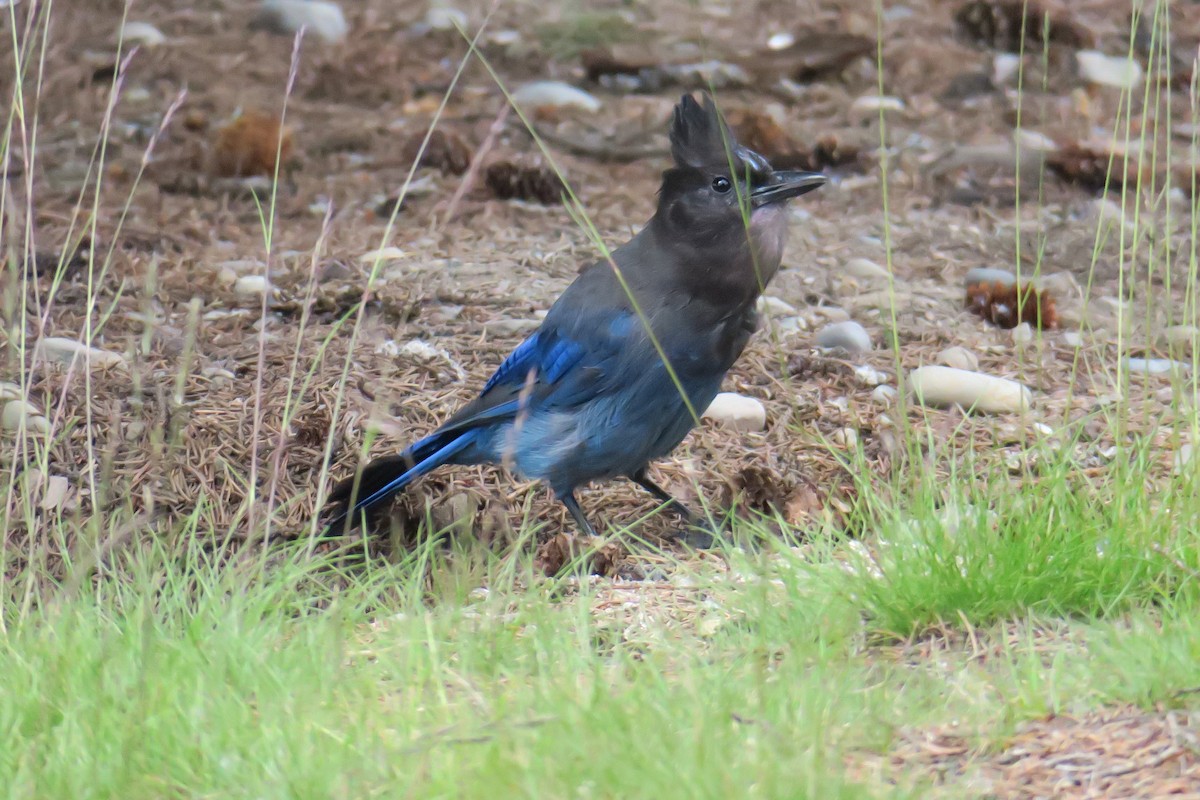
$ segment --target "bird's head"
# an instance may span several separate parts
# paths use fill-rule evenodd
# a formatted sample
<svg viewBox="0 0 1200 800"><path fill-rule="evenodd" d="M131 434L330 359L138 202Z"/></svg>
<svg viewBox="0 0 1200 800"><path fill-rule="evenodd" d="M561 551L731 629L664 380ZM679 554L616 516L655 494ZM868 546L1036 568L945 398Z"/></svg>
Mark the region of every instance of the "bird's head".
<svg viewBox="0 0 1200 800"><path fill-rule="evenodd" d="M827 180L819 173L774 170L763 156L738 144L709 95L703 95L703 105L687 93L675 108L670 133L673 166L664 173L656 218L668 235L705 250L744 250L748 239L754 246L758 258L769 263L763 265L772 275L777 268L786 234L786 201L821 187Z"/></svg>

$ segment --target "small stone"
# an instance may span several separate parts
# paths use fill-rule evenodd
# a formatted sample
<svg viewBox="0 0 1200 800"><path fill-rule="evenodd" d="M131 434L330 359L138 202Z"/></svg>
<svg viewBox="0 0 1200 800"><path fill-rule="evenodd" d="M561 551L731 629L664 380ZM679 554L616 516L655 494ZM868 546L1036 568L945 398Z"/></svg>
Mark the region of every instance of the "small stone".
<svg viewBox="0 0 1200 800"><path fill-rule="evenodd" d="M119 34L120 40L127 46L139 45L147 47L153 47L166 43L166 37L159 29L149 23L137 21L129 21L123 25Z"/></svg>
<svg viewBox="0 0 1200 800"><path fill-rule="evenodd" d="M868 365L863 365L854 367L855 378L861 385L871 387L878 386L887 383L889 378L887 374L880 371Z"/></svg>
<svg viewBox="0 0 1200 800"><path fill-rule="evenodd" d="M270 285L265 276L261 275L249 275L238 278L234 283L233 288L234 293L240 296L249 297L260 297L268 293L270 289Z"/></svg>
<svg viewBox="0 0 1200 800"><path fill-rule="evenodd" d="M1176 371L1183 373L1189 373L1192 365L1169 359L1157 358L1149 359L1137 357L1126 357L1125 362L1130 373L1135 374L1161 375Z"/></svg>
<svg viewBox="0 0 1200 800"><path fill-rule="evenodd" d="M851 353L860 353L869 352L873 346L871 337L862 325L855 321L851 320L826 325L816 334L816 343L818 347L825 349L842 349Z"/></svg>
<svg viewBox="0 0 1200 800"><path fill-rule="evenodd" d="M591 94L561 81L546 81L529 82L512 93L512 100L518 105L531 110L542 108L558 108L573 107L589 112L597 112L601 107L601 102Z"/></svg>
<svg viewBox="0 0 1200 800"><path fill-rule="evenodd" d="M120 354L89 346L72 339L64 337L49 337L39 341L34 355L47 361L53 361L70 366L78 357L95 370L128 366L125 358Z"/></svg>
<svg viewBox="0 0 1200 800"><path fill-rule="evenodd" d="M915 398L922 404L928 406L944 406L957 405L966 410L987 413L1021 412L1028 409L1031 403L1031 394L1029 389L1017 382L981 373L942 366L923 366L912 371L908 378Z"/></svg>
<svg viewBox="0 0 1200 800"><path fill-rule="evenodd" d="M850 107L851 114L861 117L877 114L881 111L886 112L899 112L905 110L905 104L900 98L889 96L881 96L874 94L867 94L854 99Z"/></svg>
<svg viewBox="0 0 1200 800"><path fill-rule="evenodd" d="M977 267L968 271L964 279L964 286L969 287L985 283L999 283L1006 286L1016 284L1016 277L1010 272L1005 270L987 267Z"/></svg>
<svg viewBox="0 0 1200 800"><path fill-rule="evenodd" d="M1021 63L1020 55L1009 53L999 53L993 57L992 72L992 82L997 86L1002 86L1017 74Z"/></svg>
<svg viewBox="0 0 1200 800"><path fill-rule="evenodd" d="M1162 338L1172 351L1183 353L1190 353L1200 338L1200 328L1192 325L1176 325L1167 328L1163 331Z"/></svg>
<svg viewBox="0 0 1200 800"><path fill-rule="evenodd" d="M1024 346L1033 342L1034 338L1034 332L1032 327L1029 322L1022 322L1010 331L1014 344L1020 346Z"/></svg>
<svg viewBox="0 0 1200 800"><path fill-rule="evenodd" d="M0 382L0 401L5 401L10 400L21 399L25 396L19 385L9 382Z"/></svg>
<svg viewBox="0 0 1200 800"><path fill-rule="evenodd" d="M349 29L341 9L336 3L319 0L263 0L250 26L253 30L262 30L281 35L293 35L302 29L328 43L335 43L344 39Z"/></svg>
<svg viewBox="0 0 1200 800"><path fill-rule="evenodd" d="M717 395L702 416L740 431L762 431L766 425L766 410L762 403L757 399L730 392L722 392Z"/></svg>
<svg viewBox="0 0 1200 800"><path fill-rule="evenodd" d="M66 477L55 475L51 475L46 483L40 506L44 510L48 511L64 506L70 484Z"/></svg>
<svg viewBox="0 0 1200 800"><path fill-rule="evenodd" d="M442 31L457 30L465 30L469 21L466 13L456 8L435 4L429 8L424 19L425 23L430 29Z"/></svg>
<svg viewBox="0 0 1200 800"><path fill-rule="evenodd" d="M1077 66L1081 77L1094 84L1129 90L1137 87L1141 82L1144 73L1139 63L1129 56L1112 57L1093 50L1084 50L1076 53Z"/></svg>
<svg viewBox="0 0 1200 800"><path fill-rule="evenodd" d="M1055 140L1043 133L1037 131L1021 128L1014 130L1014 138L1019 150L1033 154L1051 153L1058 150L1059 146Z"/></svg>
<svg viewBox="0 0 1200 800"><path fill-rule="evenodd" d="M784 50L791 46L795 41L794 35L788 32L781 32L773 35L768 39L767 44L768 49L773 50Z"/></svg>
<svg viewBox="0 0 1200 800"><path fill-rule="evenodd" d="M894 387L884 384L882 384L875 387L871 395L872 400L877 403L884 406L889 406L894 402L898 395L897 391Z"/></svg>
<svg viewBox="0 0 1200 800"><path fill-rule="evenodd" d="M869 280L878 279L887 280L891 273L883 266L869 259L863 258L852 258L846 264L844 270L846 274L852 277Z"/></svg>
<svg viewBox="0 0 1200 800"><path fill-rule="evenodd" d="M757 302L757 310L761 313L774 317L783 317L796 315L797 311L795 307L780 298L764 295L759 298Z"/></svg>
<svg viewBox="0 0 1200 800"><path fill-rule="evenodd" d="M1077 349L1083 346L1083 339L1081 334L1077 331L1064 331L1061 336L1061 340L1064 345L1073 349Z"/></svg>
<svg viewBox="0 0 1200 800"><path fill-rule="evenodd" d="M365 252L358 259L361 264L370 265L378 261L384 262L394 260L403 259L406 255L404 251L397 247L391 246Z"/></svg>
<svg viewBox="0 0 1200 800"><path fill-rule="evenodd" d="M961 370L970 371L977 371L979 367L978 357L971 351L959 345L942 350L937 357L937 362L942 365Z"/></svg>
<svg viewBox="0 0 1200 800"><path fill-rule="evenodd" d="M835 431L830 438L836 446L851 449L857 446L859 437L856 429L848 427L844 427Z"/></svg>
<svg viewBox="0 0 1200 800"><path fill-rule="evenodd" d="M41 434L46 434L50 430L49 422L34 405L24 400L9 400L4 406L0 416L0 425L6 429L16 431L23 427L29 432Z"/></svg>
<svg viewBox="0 0 1200 800"><path fill-rule="evenodd" d="M772 319L771 323L775 330L781 335L789 335L808 330L809 326L807 321L802 316L789 316L778 320Z"/></svg>

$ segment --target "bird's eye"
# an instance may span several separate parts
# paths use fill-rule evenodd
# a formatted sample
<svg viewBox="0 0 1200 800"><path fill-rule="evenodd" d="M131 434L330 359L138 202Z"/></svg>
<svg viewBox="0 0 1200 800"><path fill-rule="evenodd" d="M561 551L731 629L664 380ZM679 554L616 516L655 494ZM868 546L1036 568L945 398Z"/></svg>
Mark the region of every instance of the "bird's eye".
<svg viewBox="0 0 1200 800"><path fill-rule="evenodd" d="M712 189L721 194L728 192L731 188L731 183L729 179L723 176L715 177L712 183Z"/></svg>

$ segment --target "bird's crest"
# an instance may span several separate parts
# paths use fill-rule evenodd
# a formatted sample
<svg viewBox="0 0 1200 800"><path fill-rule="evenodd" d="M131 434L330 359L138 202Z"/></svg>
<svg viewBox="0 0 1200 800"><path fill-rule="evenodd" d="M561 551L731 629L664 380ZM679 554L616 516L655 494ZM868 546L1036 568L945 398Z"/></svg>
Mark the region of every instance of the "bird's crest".
<svg viewBox="0 0 1200 800"><path fill-rule="evenodd" d="M698 168L728 163L729 153L736 153L738 148L731 132L718 111L711 97L706 92L703 96L703 105L697 102L691 94L685 94L675 108L673 121L670 132L670 139L673 158L678 166Z"/></svg>

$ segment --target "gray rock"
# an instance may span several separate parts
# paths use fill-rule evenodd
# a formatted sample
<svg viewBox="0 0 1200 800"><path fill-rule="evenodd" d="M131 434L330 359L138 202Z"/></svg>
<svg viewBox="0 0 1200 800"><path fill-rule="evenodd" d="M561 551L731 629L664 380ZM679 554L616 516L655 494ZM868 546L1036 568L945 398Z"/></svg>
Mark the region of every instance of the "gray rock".
<svg viewBox="0 0 1200 800"><path fill-rule="evenodd" d="M24 400L9 400L4 406L0 416L0 424L3 428L14 431L19 430L23 427L29 432L43 434L49 431L49 422L34 405Z"/></svg>
<svg viewBox="0 0 1200 800"><path fill-rule="evenodd" d="M1017 382L981 373L941 366L923 366L912 371L909 376L909 384L917 401L926 406L959 406L964 409L986 413L1020 412L1028 409L1031 403L1031 394L1028 388Z"/></svg>
<svg viewBox="0 0 1200 800"><path fill-rule="evenodd" d="M780 298L764 295L759 298L757 302L757 308L758 312L774 317L784 317L796 315L797 311L795 307Z"/></svg>
<svg viewBox="0 0 1200 800"><path fill-rule="evenodd" d="M1187 374L1191 369L1191 365L1186 363L1168 359L1157 358L1151 359L1136 357L1126 357L1125 362L1130 373L1135 374L1161 375L1176 371Z"/></svg>
<svg viewBox="0 0 1200 800"><path fill-rule="evenodd" d="M251 28L282 35L293 35L302 29L328 43L335 43L344 39L349 29L341 9L336 3L319 0L263 0L256 15L251 22Z"/></svg>
<svg viewBox="0 0 1200 800"><path fill-rule="evenodd" d="M987 267L977 267L968 271L964 279L964 286L968 287L983 283L1000 283L1007 286L1015 284L1017 276L1006 270Z"/></svg>
<svg viewBox="0 0 1200 800"><path fill-rule="evenodd" d="M871 338L867 331L857 322L850 320L826 325L816 334L816 344L820 347L826 349L840 348L851 353L862 353L871 351L873 347Z"/></svg>
<svg viewBox="0 0 1200 800"><path fill-rule="evenodd" d="M78 358L82 362L87 364L93 369L99 369L128 366L125 358L120 354L83 344L73 339L62 337L49 337L39 341L35 350L36 356L46 361L54 361L69 366Z"/></svg>
<svg viewBox="0 0 1200 800"><path fill-rule="evenodd" d="M979 367L978 357L972 351L960 346L955 346L942 350L938 355L937 360L939 364L957 369L969 371L976 371Z"/></svg>
<svg viewBox="0 0 1200 800"><path fill-rule="evenodd" d="M871 260L862 257L850 259L845 265L844 272L852 277L869 280L887 280L890 274L885 267Z"/></svg>
<svg viewBox="0 0 1200 800"><path fill-rule="evenodd" d="M702 416L741 431L762 431L766 425L766 408L757 399L730 392L724 392L717 395Z"/></svg>
<svg viewBox="0 0 1200 800"><path fill-rule="evenodd" d="M119 36L127 48L134 45L140 45L146 47L154 47L164 43L166 39L165 35L157 28L149 23L137 21L128 21L122 26Z"/></svg>

